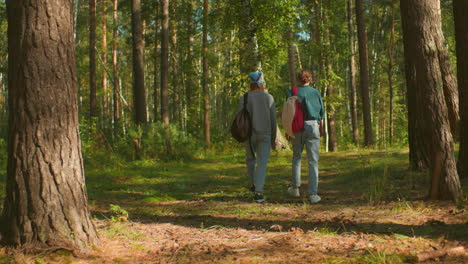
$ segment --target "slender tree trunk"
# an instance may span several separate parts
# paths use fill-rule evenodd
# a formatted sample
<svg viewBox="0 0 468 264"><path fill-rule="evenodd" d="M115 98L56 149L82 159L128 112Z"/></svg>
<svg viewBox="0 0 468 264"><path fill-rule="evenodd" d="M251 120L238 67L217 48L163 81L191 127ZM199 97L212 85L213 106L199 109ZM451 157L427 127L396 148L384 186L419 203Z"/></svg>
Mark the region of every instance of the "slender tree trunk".
<svg viewBox="0 0 468 264"><path fill-rule="evenodd" d="M153 89L153 101L154 107L153 114L154 112L153 122L157 122L155 121L159 119L158 105L159 106L158 94L160 93L160 89L159 68L159 58L161 58L158 51L159 47L160 37L159 31L160 15L160 11L159 2L157 2L156 5L156 10L154 33L154 52L153 56L154 56L153 60L154 68L154 75L153 80L154 78Z"/></svg>
<svg viewBox="0 0 468 264"><path fill-rule="evenodd" d="M119 84L117 66L117 26L118 28L117 20L117 16L118 0L113 0L113 41L112 54L113 76L113 100L114 108L113 106L114 122L114 137L116 138L120 131L120 111Z"/></svg>
<svg viewBox="0 0 468 264"><path fill-rule="evenodd" d="M414 89L417 105L417 118L421 120L421 131L418 135L421 139L423 144L427 146L427 152L429 159L429 166L431 174L431 185L429 194L432 199L451 199L458 202L462 197L462 192L456 167L452 137L448 115L448 111L443 92L443 79L438 54L438 48L435 44L440 36L434 36L441 33L441 17L439 0L418 1L414 0L401 0L401 7L403 27L403 36L405 40L405 60L414 71L413 81L409 85L408 89Z"/></svg>
<svg viewBox="0 0 468 264"><path fill-rule="evenodd" d="M203 76L202 83L203 81L204 101L204 129L205 141L208 146L211 144L210 133L210 92L208 84L208 22L209 2L208 0L204 0L204 4L203 27L203 68Z"/></svg>
<svg viewBox="0 0 468 264"><path fill-rule="evenodd" d="M389 93L389 138L390 144L393 144L394 128L394 123L393 96L394 98L393 91L393 48L394 44L395 26L395 8L396 0L392 0L391 9L391 24L390 37L388 51L388 60L389 58L388 67L388 71Z"/></svg>
<svg viewBox="0 0 468 264"><path fill-rule="evenodd" d="M174 123L181 123L180 98L181 89L179 87L180 83L180 78L178 70L178 58L177 60L178 53L177 48L178 50L177 35L177 0L173 0L171 3L171 20L170 18L171 38L172 48L170 53L171 55L172 77L173 102L172 107L172 114Z"/></svg>
<svg viewBox="0 0 468 264"><path fill-rule="evenodd" d="M166 153L171 154L172 152L172 148L170 139L169 122L169 97L168 80L169 76L168 71L168 59L169 29L169 0L162 0L162 25L161 58L161 112L162 120L165 126Z"/></svg>
<svg viewBox="0 0 468 264"><path fill-rule="evenodd" d="M75 65L74 22L73 17L74 2L62 0L53 3L34 0L7 1L8 31L8 76L9 104L8 159L6 193L0 226L1 244L29 248L73 248L84 252L88 246L98 243L98 237L90 217L88 208L78 126L77 84Z"/></svg>
<svg viewBox="0 0 468 264"><path fill-rule="evenodd" d="M146 100L145 82L144 73L144 50L145 44L144 44L142 23L141 12L141 5L140 0L132 0L132 25L133 47L133 94L134 100L135 122L136 124L147 123Z"/></svg>
<svg viewBox="0 0 468 264"><path fill-rule="evenodd" d="M90 119L97 117L98 113L97 106L97 99L96 76L96 0L89 0L89 32L89 65L90 71L89 75L90 81Z"/></svg>
<svg viewBox="0 0 468 264"><path fill-rule="evenodd" d="M324 14L325 34L325 50L326 54L325 58L327 67L326 69L327 87L326 97L327 101L327 120L328 142L328 150L332 152L338 151L337 141L336 136L336 132L335 109L334 105L336 98L332 77L333 73L333 69L331 61L331 46L330 29L328 21L328 14L326 13Z"/></svg>
<svg viewBox="0 0 468 264"><path fill-rule="evenodd" d="M246 75L250 72L255 71L261 71L262 68L261 63L261 58L258 46L256 30L257 30L254 18L253 12L253 8L250 0L242 0L242 6L243 14L241 18L241 25L243 25L243 30L245 32L242 36L242 42L243 44L241 52L241 73Z"/></svg>
<svg viewBox="0 0 468 264"><path fill-rule="evenodd" d="M373 138L372 125L370 103L369 71L368 58L367 36L364 18L363 0L356 0L356 16L358 32L359 53L360 69L360 75L361 93L363 109L364 131L365 140L364 145L370 147L368 146L373 146Z"/></svg>
<svg viewBox="0 0 468 264"><path fill-rule="evenodd" d="M195 122L198 110L197 105L197 95L199 87L196 80L197 78L197 73L194 61L194 54L193 50L194 44L194 39L195 30L193 14L194 4L194 0L188 0L188 24L187 22L188 33L187 37L188 45L186 63L186 72L187 78L185 90L186 90L187 112L188 133L196 132L197 128L197 122Z"/></svg>
<svg viewBox="0 0 468 264"><path fill-rule="evenodd" d="M468 16L466 15L468 12L468 1L464 0L454 0L453 4L455 24L456 46L457 58L457 68L458 86L459 94L461 126L460 135L460 145L458 165L459 176L463 178L468 178L468 49L467 51L468 43Z"/></svg>
<svg viewBox="0 0 468 264"><path fill-rule="evenodd" d="M293 41L293 37L292 26L290 25L288 29L287 35L288 47L288 64L289 76L290 86L291 88L295 86L296 86L295 69L294 52Z"/></svg>
<svg viewBox="0 0 468 264"><path fill-rule="evenodd" d="M107 0L101 0L102 10L102 62L104 69L102 72L102 76L103 98L103 107L104 119L107 120L108 106L107 75L107 70L106 72L107 64Z"/></svg>
<svg viewBox="0 0 468 264"><path fill-rule="evenodd" d="M352 0L348 0L348 24L349 44L351 52L349 64L350 72L350 89L349 93L351 114L351 118L353 139L355 146L359 147L359 129L358 116L357 112L358 110L357 103L356 80L356 75L355 52L356 52L355 47L354 28L353 17Z"/></svg>
<svg viewBox="0 0 468 264"><path fill-rule="evenodd" d="M315 80L318 80L323 77L324 61L322 52L323 48L322 41L322 29L321 31L322 26L321 5L320 6L319 0L314 0L313 5L314 12L315 16L312 16L311 20L315 20L315 23L312 23L313 27L312 29L315 34L315 39L316 39L313 44L314 45L316 50L317 50L317 55L319 64L318 68L316 72L318 73L316 77L315 75Z"/></svg>

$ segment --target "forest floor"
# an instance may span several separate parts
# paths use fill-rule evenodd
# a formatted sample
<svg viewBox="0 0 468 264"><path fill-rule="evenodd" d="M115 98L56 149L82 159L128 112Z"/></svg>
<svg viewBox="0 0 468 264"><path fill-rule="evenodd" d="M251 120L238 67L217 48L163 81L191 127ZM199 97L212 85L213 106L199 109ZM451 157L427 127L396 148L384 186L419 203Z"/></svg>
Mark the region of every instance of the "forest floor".
<svg viewBox="0 0 468 264"><path fill-rule="evenodd" d="M468 263L468 216L466 199L458 208L450 202L423 200L428 190L428 176L408 171L407 150L394 149L383 151L364 150L321 154L319 192L322 202L311 205L304 194L299 198L288 197L286 190L290 180L290 151L273 152L270 159L265 190L266 203L255 204L248 190L243 153L237 150L210 153L190 161L167 162L146 160L123 164L95 163L87 166L86 173L90 207L102 242L94 247L89 254L77 256L63 250L36 254L21 254L0 248L0 263L239 263L410 263L429 258L425 263ZM306 184L307 163L303 161L303 189ZM4 170L0 179L0 198L4 187ZM465 178L462 183L466 196L468 182Z"/></svg>

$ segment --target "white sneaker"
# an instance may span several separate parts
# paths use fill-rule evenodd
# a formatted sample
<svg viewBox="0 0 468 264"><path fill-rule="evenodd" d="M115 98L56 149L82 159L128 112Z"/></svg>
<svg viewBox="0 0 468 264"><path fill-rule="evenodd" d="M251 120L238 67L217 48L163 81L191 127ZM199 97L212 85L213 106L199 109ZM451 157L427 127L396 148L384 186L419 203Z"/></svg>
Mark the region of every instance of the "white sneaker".
<svg viewBox="0 0 468 264"><path fill-rule="evenodd" d="M295 188L291 186L292 187L289 187L287 191L288 191L288 194L294 197L299 197L300 195L299 188Z"/></svg>
<svg viewBox="0 0 468 264"><path fill-rule="evenodd" d="M316 195L310 195L310 202L313 203L317 203L321 200L320 196Z"/></svg>

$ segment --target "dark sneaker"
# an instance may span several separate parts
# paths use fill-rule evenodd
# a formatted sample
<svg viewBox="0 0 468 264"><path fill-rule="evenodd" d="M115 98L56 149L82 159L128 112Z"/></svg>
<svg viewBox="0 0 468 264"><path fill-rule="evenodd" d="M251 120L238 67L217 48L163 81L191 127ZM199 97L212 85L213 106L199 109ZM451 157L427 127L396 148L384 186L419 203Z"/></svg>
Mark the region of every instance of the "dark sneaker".
<svg viewBox="0 0 468 264"><path fill-rule="evenodd" d="M260 203L264 202L265 201L264 197L262 193L255 193L254 198L255 202Z"/></svg>

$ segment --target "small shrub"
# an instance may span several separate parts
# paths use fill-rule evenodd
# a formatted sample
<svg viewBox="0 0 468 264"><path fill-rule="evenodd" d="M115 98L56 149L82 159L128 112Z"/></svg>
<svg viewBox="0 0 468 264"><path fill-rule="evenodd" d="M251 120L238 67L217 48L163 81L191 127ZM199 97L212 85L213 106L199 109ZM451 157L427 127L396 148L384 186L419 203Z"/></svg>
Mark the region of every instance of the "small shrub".
<svg viewBox="0 0 468 264"><path fill-rule="evenodd" d="M110 220L114 222L124 222L128 221L128 217L129 215L127 211L122 208L118 205L110 204L110 210L112 214L111 218Z"/></svg>

